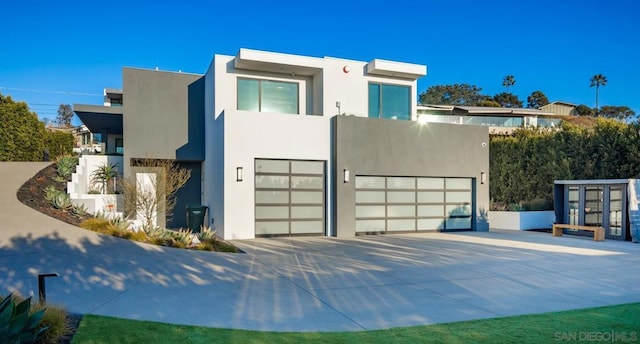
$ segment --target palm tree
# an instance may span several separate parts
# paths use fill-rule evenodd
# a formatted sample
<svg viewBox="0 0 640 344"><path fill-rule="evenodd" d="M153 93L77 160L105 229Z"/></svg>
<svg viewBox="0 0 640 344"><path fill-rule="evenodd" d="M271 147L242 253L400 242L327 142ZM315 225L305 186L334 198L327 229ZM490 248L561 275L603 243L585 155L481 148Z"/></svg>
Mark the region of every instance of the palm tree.
<svg viewBox="0 0 640 344"><path fill-rule="evenodd" d="M506 75L503 80L503 81L502 85L506 88L506 92L509 93L510 87L516 84L515 77L512 75Z"/></svg>
<svg viewBox="0 0 640 344"><path fill-rule="evenodd" d="M601 74L597 74L592 77L590 81L591 81L590 87L596 87L596 106L595 111L596 109L596 115L598 115L599 111L598 97L599 95L599 87L601 86L605 86L607 83L607 77Z"/></svg>

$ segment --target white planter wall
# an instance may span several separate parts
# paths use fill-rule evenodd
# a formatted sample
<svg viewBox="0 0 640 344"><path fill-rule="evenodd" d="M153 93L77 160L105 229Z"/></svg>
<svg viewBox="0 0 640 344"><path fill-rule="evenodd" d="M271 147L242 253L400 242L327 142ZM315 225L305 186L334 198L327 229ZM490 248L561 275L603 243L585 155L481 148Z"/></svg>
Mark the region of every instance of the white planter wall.
<svg viewBox="0 0 640 344"><path fill-rule="evenodd" d="M491 229L526 230L551 228L553 223L555 222L555 213L552 209L548 211L489 211L489 221Z"/></svg>
<svg viewBox="0 0 640 344"><path fill-rule="evenodd" d="M117 165L116 169L121 177L123 174L123 160L122 156L95 155L85 155L80 157L76 172L72 174L72 180L67 183L67 192L70 196L72 201L75 205L80 205L84 206L88 213L95 214L101 212L108 216L123 212L123 196L118 194L89 194L89 187L91 183L91 174L100 166L104 164L110 164Z"/></svg>

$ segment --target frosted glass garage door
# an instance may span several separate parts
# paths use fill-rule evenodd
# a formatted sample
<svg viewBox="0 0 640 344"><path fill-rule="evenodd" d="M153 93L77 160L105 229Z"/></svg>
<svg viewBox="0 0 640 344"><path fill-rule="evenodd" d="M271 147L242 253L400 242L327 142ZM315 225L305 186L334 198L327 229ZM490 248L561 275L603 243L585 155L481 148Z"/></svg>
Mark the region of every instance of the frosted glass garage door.
<svg viewBox="0 0 640 344"><path fill-rule="evenodd" d="M255 236L302 235L323 235L325 231L325 161L319 161L279 160L255 159Z"/></svg>
<svg viewBox="0 0 640 344"><path fill-rule="evenodd" d="M438 178L416 177L362 176L355 176L356 202L355 206L356 228L356 233L405 232L432 230L472 230L473 186L473 178Z"/></svg>

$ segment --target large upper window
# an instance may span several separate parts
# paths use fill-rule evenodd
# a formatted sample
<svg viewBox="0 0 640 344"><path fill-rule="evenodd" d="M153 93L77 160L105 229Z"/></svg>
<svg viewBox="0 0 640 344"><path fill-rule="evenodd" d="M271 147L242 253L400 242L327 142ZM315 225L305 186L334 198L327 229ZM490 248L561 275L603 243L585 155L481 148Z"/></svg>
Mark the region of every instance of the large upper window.
<svg viewBox="0 0 640 344"><path fill-rule="evenodd" d="M385 84L369 83L369 117L376 118L381 118L407 120L411 120L410 109L410 86L402 86Z"/></svg>
<svg viewBox="0 0 640 344"><path fill-rule="evenodd" d="M298 83L267 80L251 79L238 78L237 85L237 106L238 110L243 110L261 112L269 112L295 114L299 114L299 100Z"/></svg>

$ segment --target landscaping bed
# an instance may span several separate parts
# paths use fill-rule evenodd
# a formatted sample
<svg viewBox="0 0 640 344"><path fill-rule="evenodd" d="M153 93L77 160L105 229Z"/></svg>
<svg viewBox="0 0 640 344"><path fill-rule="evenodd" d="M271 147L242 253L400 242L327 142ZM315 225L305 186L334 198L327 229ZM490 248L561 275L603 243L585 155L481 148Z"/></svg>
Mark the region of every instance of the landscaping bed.
<svg viewBox="0 0 640 344"><path fill-rule="evenodd" d="M47 186L51 185L60 190L66 190L66 182L57 182L54 177L57 175L55 164L51 164L39 172L20 187L17 193L17 198L24 204L44 214L64 222L77 226L85 220L94 217L90 214L77 214L52 207L46 199L44 190Z"/></svg>

